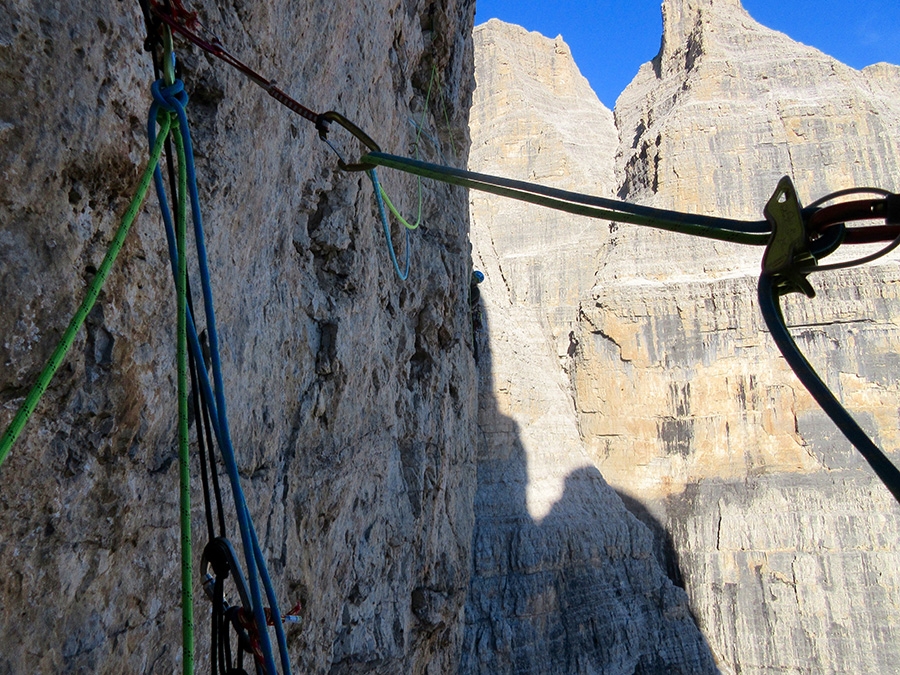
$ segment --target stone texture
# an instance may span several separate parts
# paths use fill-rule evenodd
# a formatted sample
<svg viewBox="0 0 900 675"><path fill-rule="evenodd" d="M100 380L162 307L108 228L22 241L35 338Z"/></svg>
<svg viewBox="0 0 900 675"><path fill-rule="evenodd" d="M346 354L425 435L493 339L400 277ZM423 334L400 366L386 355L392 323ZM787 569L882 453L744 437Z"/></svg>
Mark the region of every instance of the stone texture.
<svg viewBox="0 0 900 675"><path fill-rule="evenodd" d="M599 250L606 242L607 224L471 193L473 258L486 277L481 289L486 325L480 334L479 444L472 582L465 614L466 629L460 673L697 673L714 671L711 655L690 614L685 593L668 578L656 560L650 531L631 514L592 464L578 430L568 372L560 365L571 359L569 333L576 325L578 292L591 284ZM475 29L476 83L470 122L473 144L469 168L569 188L593 186L598 194L613 195L613 150L616 138L611 115L599 102L574 64L566 44L493 20Z"/></svg>
<svg viewBox="0 0 900 675"><path fill-rule="evenodd" d="M247 496L283 607L303 600L303 624L287 631L296 673L447 672L456 668L469 570L473 496L474 374L467 306L469 259L465 195L441 186L425 186L425 225L414 237L412 281L400 284L391 269L366 176L343 174L312 128L236 73L179 42L178 51L188 91L233 432ZM3 467L0 495L0 673L177 672L181 658L174 362L174 304L164 239L152 198L130 236L97 307L30 424ZM0 189L0 428L7 424L78 303L131 194L147 152L144 132L152 74L137 3L80 6L7 1L0 10ZM330 5L315 2L191 3L232 50L314 110L339 109L394 152L408 151L434 65L451 126L432 105L426 125L440 131L444 155L464 165L468 146L466 123L471 87L471 1L361 2ZM385 173L384 185L404 209L414 204L415 181ZM198 668L206 670L207 610L197 571ZM195 554L199 557L205 538L198 480L195 491ZM359 151L339 132L333 133L349 155Z"/></svg>
<svg viewBox="0 0 900 675"><path fill-rule="evenodd" d="M859 471L830 471L826 474L776 473L739 482L711 480L691 484L668 502L669 522L695 612L724 672L846 673L850 672L893 673L896 669L896 600L900 587L896 548L896 506L881 484L859 479Z"/></svg>
<svg viewBox="0 0 900 675"><path fill-rule="evenodd" d="M478 62L492 66L479 69L477 99L471 111L471 127L478 130L478 141L473 143L470 167L503 167L506 175L563 188L579 187L601 196L615 195L615 168L612 160L618 142L611 113L601 104L573 62L568 46L559 37L550 41L536 33L515 30L494 19L477 30ZM596 232L596 222L582 217L553 213L519 202L497 199L473 191L469 197L479 217L479 230L472 237L488 241L500 263L509 303L515 306L559 307L559 315L568 318L579 300L578 289L592 283L602 239L589 236ZM507 226L514 221L519 227Z"/></svg>
<svg viewBox="0 0 900 675"><path fill-rule="evenodd" d="M683 585L719 668L724 673L893 672L895 665L899 507L792 375L764 328L754 296L763 251L653 231L548 215L546 223L566 222L559 245L540 228L543 216L516 204L472 195L475 260L488 274L483 293L490 317L495 406L514 420L527 463L526 507L540 525L565 491L560 475L594 466L656 536L653 549L673 580ZM484 75L481 70L514 71L515 53L522 73L533 73L541 38L490 24L476 31L476 93L472 116L472 168L689 212L757 219L781 175L791 174L805 203L836 189L862 184L900 190L898 145L900 67L882 63L859 72L759 24L734 0L666 0L663 4L664 32L660 54L644 66L617 102L613 132L605 112L588 112L578 125L583 134L605 129L595 153L563 143L534 145L534 119L565 119L569 101L548 113L556 97L552 84L523 86L523 75ZM786 314L801 347L879 445L898 460L898 266L893 256L875 265L812 277L818 298L786 297ZM510 481L491 454L479 461L479 496ZM603 165L610 132L619 137L613 183L588 179L583 172ZM522 626L521 615L497 602L490 626ZM510 95L491 90L490 108L478 113L482 78L510 87ZM485 500L476 500L476 529L484 538ZM566 171L541 178L530 166L564 166ZM528 638L553 644L552 622ZM560 41L544 40L546 61ZM560 65L542 68L565 82ZM498 32L517 44L500 49L501 40ZM530 528L528 519L506 528Z"/></svg>
<svg viewBox="0 0 900 675"><path fill-rule="evenodd" d="M615 114L622 144L617 159L620 197L666 208L679 208L693 212L756 219L781 176L791 174L803 202L808 202L833 190L878 182L880 187L891 189L900 155L895 142L900 109L895 93L897 66L883 65L859 72L754 21L736 0L682 0L663 3L664 28L661 51L653 61L645 64L617 101ZM744 249L677 238L678 255L666 255L666 265L654 264L659 236L640 241L643 262L664 274L698 273L692 258L701 257L703 274L721 274L758 269L758 255ZM614 257L629 267L634 244ZM684 247L692 251L692 256L680 254Z"/></svg>
<svg viewBox="0 0 900 675"><path fill-rule="evenodd" d="M693 608L724 672L893 672L895 661L898 546L900 510L874 475L815 404L778 355L755 306L755 284L760 252L643 232L632 235L601 274L607 283L594 285L585 315L584 361L577 365L576 388L583 433L606 479L644 501L670 531ZM756 219L781 174L790 174L805 203L836 189L862 184L900 190L900 155L897 148L899 67L881 64L859 72L755 22L735 0L670 1L663 4L664 34L660 55L644 67L616 104L621 143L617 164L623 197L658 206ZM897 461L898 457L898 268L895 257L876 265L811 277L819 296L812 302L798 295L785 299L786 314L801 347L860 422Z"/></svg>

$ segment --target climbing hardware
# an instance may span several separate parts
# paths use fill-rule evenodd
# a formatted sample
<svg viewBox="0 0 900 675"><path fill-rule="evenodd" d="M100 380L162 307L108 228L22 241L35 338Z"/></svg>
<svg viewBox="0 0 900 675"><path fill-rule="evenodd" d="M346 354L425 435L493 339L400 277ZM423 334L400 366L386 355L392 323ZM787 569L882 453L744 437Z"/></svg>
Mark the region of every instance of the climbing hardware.
<svg viewBox="0 0 900 675"><path fill-rule="evenodd" d="M340 170L366 172L372 184L392 266L402 281L410 274L410 233L422 223L422 179L434 180L584 216L764 248L758 294L761 311L774 340L797 376L900 503L900 473L833 395L797 347L785 323L778 299L789 292L816 296L808 277L815 272L841 269L874 261L900 246L900 195L876 188L858 188L832 193L803 209L789 177L781 180L764 210L765 220L749 221L695 215L647 207L449 167L422 161L417 152L425 123L411 120L416 129L415 158L385 153L371 137L339 112L315 113L234 56L179 0L139 0L147 28L146 48L152 53L155 75L148 121L149 159L132 200L88 289L57 347L0 439L0 467L24 428L90 312L153 183L157 194L176 291L176 356L180 494L183 673L193 673L195 641L188 420L192 405L197 434L207 536L201 561L202 587L212 605L210 661L213 673L244 673L242 657L249 655L257 672L274 675L277 671L269 628L274 628L282 673L292 672L283 624L300 622L302 607L298 604L282 615L241 483L229 426L217 330L187 110L188 99L183 82L175 77L174 33L238 70L284 106L315 125L319 135L337 155ZM406 172L417 176L418 214L414 224L402 217L381 186L378 167ZM204 327L198 330L187 266L187 218L191 220L200 278ZM219 468L220 460L231 488L244 558L240 560L227 536ZM828 265L818 264L843 244L886 243L881 250L854 260ZM343 129L367 150L357 161L348 161L327 135L333 124ZM402 224L405 235L405 261L401 268L394 249L388 211ZM469 290L474 332L480 320L478 285L485 277L475 271ZM855 221L884 220L884 225L848 226ZM425 99L426 112L437 73L434 69ZM237 596L233 605L226 596L226 583ZM169 184L167 192L161 162L164 155ZM212 382L204 363L208 353L212 368Z"/></svg>

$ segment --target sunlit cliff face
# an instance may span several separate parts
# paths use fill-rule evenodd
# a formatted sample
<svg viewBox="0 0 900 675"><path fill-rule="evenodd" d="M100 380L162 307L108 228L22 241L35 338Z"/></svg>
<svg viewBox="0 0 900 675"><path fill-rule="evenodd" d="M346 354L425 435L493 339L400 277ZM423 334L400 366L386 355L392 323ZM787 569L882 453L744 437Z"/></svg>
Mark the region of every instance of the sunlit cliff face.
<svg viewBox="0 0 900 675"><path fill-rule="evenodd" d="M865 633L889 615L898 584L892 572L861 574L847 570L886 569L882 558L898 555L882 534L900 529L890 496L828 421L779 356L759 315L754 293L763 251L620 225L610 226L472 195L473 243L478 263L489 273L483 293L490 318L495 404L516 421L529 484L522 490L529 515L542 523L565 496L565 475L586 458L663 539L656 550L667 567L680 569L695 615L723 669L816 668L824 672L893 667L875 640L837 654L844 635ZM498 84L473 106L473 168L598 194L609 190L627 200L694 213L758 219L782 175L791 174L804 204L842 186L874 184L895 191L900 187L900 155L892 142L900 120L898 67L880 66L857 71L756 23L736 2L664 3L666 30L661 55L643 67L617 102L613 127L599 108L578 134L555 122L552 110L559 93L543 81L562 68L556 42L488 23L476 43L502 67L475 77ZM898 267L889 259L883 264L815 277L817 299L785 298L788 322L829 384L890 453L897 447L897 321ZM614 157L611 185L584 175ZM807 631L808 640L790 639L796 630ZM594 150L615 144L609 156Z"/></svg>

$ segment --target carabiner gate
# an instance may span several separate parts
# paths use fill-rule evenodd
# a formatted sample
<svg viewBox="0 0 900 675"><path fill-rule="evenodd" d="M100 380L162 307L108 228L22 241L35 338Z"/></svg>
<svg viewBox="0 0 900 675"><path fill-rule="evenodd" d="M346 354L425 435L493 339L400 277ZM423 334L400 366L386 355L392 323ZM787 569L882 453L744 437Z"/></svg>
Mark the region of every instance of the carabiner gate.
<svg viewBox="0 0 900 675"><path fill-rule="evenodd" d="M335 111L329 111L319 115L316 124L320 137L327 142L326 135L329 128L328 125L332 121L337 123L348 131L356 138L367 148L372 151L381 152L380 146L357 126L342 115ZM374 164L362 162L352 163L348 163L339 157L338 162L339 167L345 171L367 171L377 168Z"/></svg>

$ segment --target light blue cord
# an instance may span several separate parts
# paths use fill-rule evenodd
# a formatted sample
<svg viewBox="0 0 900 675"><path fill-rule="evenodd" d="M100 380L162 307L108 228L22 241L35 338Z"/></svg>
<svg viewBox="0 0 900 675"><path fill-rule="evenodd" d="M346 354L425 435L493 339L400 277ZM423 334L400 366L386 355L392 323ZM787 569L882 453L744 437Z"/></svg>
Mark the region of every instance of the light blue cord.
<svg viewBox="0 0 900 675"><path fill-rule="evenodd" d="M410 269L410 239L409 230L414 228L404 227L406 243L405 271L400 270L393 247L390 225L382 196L382 189L375 169L365 171L372 183L389 253L395 272L401 281L405 281L408 277ZM342 162L346 163L341 153L327 137L320 135L321 139L329 146Z"/></svg>
<svg viewBox="0 0 900 675"><path fill-rule="evenodd" d="M401 281L405 281L408 277L410 269L410 241L409 228L404 228L406 240L405 253L405 268L402 272L398 264L391 237L390 226L382 196L381 187L375 169L366 171L373 185L380 217L385 235L387 246L393 266L397 274Z"/></svg>

